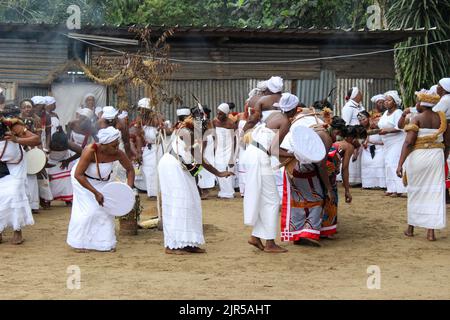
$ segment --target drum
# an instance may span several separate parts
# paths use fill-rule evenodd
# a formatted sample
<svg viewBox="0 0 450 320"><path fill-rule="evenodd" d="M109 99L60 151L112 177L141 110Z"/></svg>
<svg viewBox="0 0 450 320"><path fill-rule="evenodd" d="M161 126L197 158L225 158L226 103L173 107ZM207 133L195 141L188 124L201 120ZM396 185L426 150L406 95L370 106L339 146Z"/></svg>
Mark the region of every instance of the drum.
<svg viewBox="0 0 450 320"><path fill-rule="evenodd" d="M300 163L308 164L309 163L317 163L321 161L325 158L326 154L325 147L320 137L313 129L301 126L296 126L292 131L292 145L295 156Z"/></svg>
<svg viewBox="0 0 450 320"><path fill-rule="evenodd" d="M123 216L129 213L133 209L135 202L135 192L127 184L120 182L110 182L103 187L101 191L104 197L104 201L103 206L106 210L108 214L115 216Z"/></svg>
<svg viewBox="0 0 450 320"><path fill-rule="evenodd" d="M26 153L27 169L27 174L32 175L39 173L45 166L47 161L46 154L41 149L35 148L33 149L32 149Z"/></svg>

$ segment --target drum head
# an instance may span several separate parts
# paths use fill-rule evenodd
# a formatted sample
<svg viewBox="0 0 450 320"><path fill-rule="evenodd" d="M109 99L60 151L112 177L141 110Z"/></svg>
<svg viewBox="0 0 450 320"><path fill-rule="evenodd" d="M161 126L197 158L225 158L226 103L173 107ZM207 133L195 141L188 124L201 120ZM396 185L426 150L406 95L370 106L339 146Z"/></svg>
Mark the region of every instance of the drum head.
<svg viewBox="0 0 450 320"><path fill-rule="evenodd" d="M26 151L27 169L27 174L32 175L36 174L42 170L45 166L47 160L45 154L41 149L35 148L27 152Z"/></svg>
<svg viewBox="0 0 450 320"><path fill-rule="evenodd" d="M106 210L108 214L116 216L123 216L129 213L133 209L135 202L135 193L127 184L119 182L111 182L104 186L101 191L104 197L104 201L103 205Z"/></svg>
<svg viewBox="0 0 450 320"><path fill-rule="evenodd" d="M319 162L323 160L326 154L326 150L321 138L319 136L313 129L301 126L296 126L292 131L292 136L293 150L296 157L300 162L309 163L315 163Z"/></svg>

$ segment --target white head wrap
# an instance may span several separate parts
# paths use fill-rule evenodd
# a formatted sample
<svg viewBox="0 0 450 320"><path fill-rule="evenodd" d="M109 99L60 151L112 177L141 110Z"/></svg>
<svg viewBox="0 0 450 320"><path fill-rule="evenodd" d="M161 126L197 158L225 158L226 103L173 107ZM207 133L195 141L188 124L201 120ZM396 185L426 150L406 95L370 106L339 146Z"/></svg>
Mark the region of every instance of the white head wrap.
<svg viewBox="0 0 450 320"><path fill-rule="evenodd" d="M371 99L372 103L376 103L381 100L386 100L386 99L385 95L381 94L380 94L373 96Z"/></svg>
<svg viewBox="0 0 450 320"><path fill-rule="evenodd" d="M437 94L437 92L433 92L432 90L421 89L420 91L416 91L415 94L424 94L432 96L436 96L435 98L439 99L440 98ZM420 101L420 105L424 107L429 107L427 108L433 107L435 106L437 102L435 103L430 102Z"/></svg>
<svg viewBox="0 0 450 320"><path fill-rule="evenodd" d="M357 87L353 87L352 90L351 97L350 95L350 100L352 100L357 96L359 92L359 88Z"/></svg>
<svg viewBox="0 0 450 320"><path fill-rule="evenodd" d="M78 114L86 117L89 119L91 119L94 115L93 111L91 109L87 108L79 108L77 111Z"/></svg>
<svg viewBox="0 0 450 320"><path fill-rule="evenodd" d="M432 94L437 94L437 89L438 85L434 85L429 89L429 93Z"/></svg>
<svg viewBox="0 0 450 320"><path fill-rule="evenodd" d="M439 81L439 84L445 91L450 93L450 78L444 78Z"/></svg>
<svg viewBox="0 0 450 320"><path fill-rule="evenodd" d="M192 113L191 112L189 108L179 108L181 109L177 109L177 115L178 117L183 116L188 116Z"/></svg>
<svg viewBox="0 0 450 320"><path fill-rule="evenodd" d="M103 129L99 130L97 135L99 140L99 143L104 145L112 142L120 138L122 136L121 135L120 131L111 126L108 127Z"/></svg>
<svg viewBox="0 0 450 320"><path fill-rule="evenodd" d="M111 120L115 118L117 116L118 112L113 106L104 106L102 112L103 110L102 118L107 120Z"/></svg>
<svg viewBox="0 0 450 320"><path fill-rule="evenodd" d="M99 117L100 113L104 112L103 111L103 108L99 106L95 107L95 108L94 112L97 117Z"/></svg>
<svg viewBox="0 0 450 320"><path fill-rule="evenodd" d="M292 110L298 106L299 102L299 101L298 97L290 93L283 93L281 98L279 102L279 106L282 111L284 112L288 112Z"/></svg>
<svg viewBox="0 0 450 320"><path fill-rule="evenodd" d="M218 110L226 114L229 114L230 110L230 108L228 104L227 103L223 103L218 106Z"/></svg>
<svg viewBox="0 0 450 320"><path fill-rule="evenodd" d="M128 112L126 111L122 111L118 117L120 119L126 119L124 118L128 117Z"/></svg>
<svg viewBox="0 0 450 320"><path fill-rule="evenodd" d="M268 85L267 82L269 81L261 81L257 83L257 88L255 88L261 91L264 91L268 89Z"/></svg>
<svg viewBox="0 0 450 320"><path fill-rule="evenodd" d="M46 99L42 96L35 96L30 99L33 101L34 105L45 105L46 103Z"/></svg>
<svg viewBox="0 0 450 320"><path fill-rule="evenodd" d="M84 97L83 102L85 103L88 98L93 97L95 100L95 95L92 93L87 93Z"/></svg>
<svg viewBox="0 0 450 320"><path fill-rule="evenodd" d="M267 82L267 86L271 93L278 93L282 91L283 89L283 80L282 78L277 76L272 76Z"/></svg>
<svg viewBox="0 0 450 320"><path fill-rule="evenodd" d="M150 103L150 99L148 98L143 98L138 101L138 108L151 109Z"/></svg>
<svg viewBox="0 0 450 320"><path fill-rule="evenodd" d="M252 89L249 93L248 96L249 100L250 99L255 96L259 95L261 92L261 90L257 88Z"/></svg>
<svg viewBox="0 0 450 320"><path fill-rule="evenodd" d="M52 104L56 103L56 99L53 97L50 96L46 96L44 97L46 106L52 105Z"/></svg>
<svg viewBox="0 0 450 320"><path fill-rule="evenodd" d="M395 102L397 106L400 106L402 102L402 100L399 95L397 90L390 90L392 91L388 91L384 94L386 97L390 96Z"/></svg>

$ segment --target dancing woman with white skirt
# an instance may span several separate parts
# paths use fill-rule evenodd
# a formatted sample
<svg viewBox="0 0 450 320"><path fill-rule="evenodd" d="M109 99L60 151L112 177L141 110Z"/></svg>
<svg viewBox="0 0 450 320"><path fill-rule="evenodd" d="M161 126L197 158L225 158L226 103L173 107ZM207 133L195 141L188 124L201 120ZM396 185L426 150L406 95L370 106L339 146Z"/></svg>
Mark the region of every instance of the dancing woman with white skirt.
<svg viewBox="0 0 450 320"><path fill-rule="evenodd" d="M190 117L180 124L179 129L172 134L172 141L167 151L159 162L158 169L162 200L162 216L164 235L164 245L167 254L205 253L205 250L199 247L205 243L203 232L201 199L197 188L195 176L203 169L207 170L218 177L229 177L234 174L226 171L220 172L205 160L204 151L207 141L203 141L203 149L197 148L202 145L200 134L199 143L194 143L194 118ZM203 128L199 133L203 133L206 129L206 121L201 110L197 110L198 124L198 129Z"/></svg>
<svg viewBox="0 0 450 320"><path fill-rule="evenodd" d="M112 127L99 130L98 135L99 143L90 145L85 148L78 163L72 169L71 176L73 187L73 202L71 216L68 231L67 243L79 252L85 252L86 250L103 251L115 251L116 243L114 216L108 213L103 206L104 198L102 194L102 189L110 180L113 162L118 161L126 169L128 186L132 187L134 182L134 170L131 162L123 151L119 150L119 145L120 131Z"/></svg>
<svg viewBox="0 0 450 320"><path fill-rule="evenodd" d="M9 227L14 230L13 237L10 242L17 245L23 242L21 229L28 225L33 225L34 223L30 206L26 191L27 172L26 171L26 156L22 146L38 146L41 142L39 136L29 131L26 127L19 119L15 118L3 119L0 123L0 188L2 191L0 194L0 244L2 241L2 234L5 229Z"/></svg>

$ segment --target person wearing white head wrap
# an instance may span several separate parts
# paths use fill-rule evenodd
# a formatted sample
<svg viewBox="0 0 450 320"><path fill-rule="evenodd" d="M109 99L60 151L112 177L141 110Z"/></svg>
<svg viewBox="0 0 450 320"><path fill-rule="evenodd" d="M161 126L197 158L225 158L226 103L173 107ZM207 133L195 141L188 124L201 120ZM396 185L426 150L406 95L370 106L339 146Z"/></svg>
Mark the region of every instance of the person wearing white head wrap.
<svg viewBox="0 0 450 320"><path fill-rule="evenodd" d="M375 104L375 110L381 114L385 112L384 102L386 99L385 95L381 94L379 94L372 97L371 100L372 103Z"/></svg>
<svg viewBox="0 0 450 320"><path fill-rule="evenodd" d="M261 81L257 83L257 89L261 91L262 92L266 91L268 88L268 82L267 80L265 81Z"/></svg>
<svg viewBox="0 0 450 320"><path fill-rule="evenodd" d="M186 107L181 107L183 108L178 108L176 111L177 116L179 121L181 121L185 118L188 117L191 113L191 112L190 108Z"/></svg>
<svg viewBox="0 0 450 320"><path fill-rule="evenodd" d="M359 124L358 114L365 109L361 103L363 98L363 94L361 90L357 87L352 87L347 93L348 100L342 109L342 113L341 118L347 123L345 124L353 126ZM362 183L361 174L361 149L359 148L355 150L354 160L356 161L351 161L349 165L349 181L350 185L358 185Z"/></svg>
<svg viewBox="0 0 450 320"><path fill-rule="evenodd" d="M117 109L112 106L104 106L103 109L101 118L108 120L112 120L115 119L119 112Z"/></svg>
<svg viewBox="0 0 450 320"><path fill-rule="evenodd" d="M406 136L405 132L399 128L399 122L402 117L406 117L398 107L401 105L401 100L397 91L392 90L385 93L386 99L385 104L386 110L378 122L378 126L381 130L380 134L384 147L385 161L387 196L400 196L406 193L406 189L403 184L402 180L397 176L396 171L401 152L402 146Z"/></svg>
<svg viewBox="0 0 450 320"><path fill-rule="evenodd" d="M45 105L46 103L46 101L44 97L42 96L34 96L30 99L32 100L34 105L36 106L37 105Z"/></svg>
<svg viewBox="0 0 450 320"><path fill-rule="evenodd" d="M84 97L83 102L85 107L89 108L93 110L95 109L95 105L96 99L95 94L91 93L87 93Z"/></svg>
<svg viewBox="0 0 450 320"><path fill-rule="evenodd" d="M283 80L281 77L277 76L273 76L268 80L267 81L267 88L270 92L275 93L281 93L283 89Z"/></svg>
<svg viewBox="0 0 450 320"><path fill-rule="evenodd" d="M446 225L445 176L445 166L444 150L450 146L444 139L444 135L447 131L447 121L444 112L440 111L436 113L432 111L432 107L439 101L440 97L424 89L416 93L419 113L409 125L405 126L407 137L404 143L397 169L397 175L401 177L405 176L407 182L408 202L407 208L408 216L408 228L405 232L405 236L413 236L414 227L420 227L427 228L427 240L435 241L434 229L443 229Z"/></svg>
<svg viewBox="0 0 450 320"><path fill-rule="evenodd" d="M46 96L44 97L45 101L45 105L48 106L56 103L56 99L54 97L50 96Z"/></svg>
<svg viewBox="0 0 450 320"><path fill-rule="evenodd" d="M230 110L230 108L228 104L226 103L221 103L218 107L217 109L227 115L229 114Z"/></svg>
<svg viewBox="0 0 450 320"><path fill-rule="evenodd" d="M85 117L89 119L92 119L93 115L94 117L94 113L91 109L87 108L79 108L76 112L76 113Z"/></svg>
<svg viewBox="0 0 450 320"><path fill-rule="evenodd" d="M57 130L57 129L60 125L59 117L55 111L56 107L56 100L54 97L50 96L46 96L44 97L45 101L45 108L47 113L50 118L51 124L51 131L50 138Z"/></svg>
<svg viewBox="0 0 450 320"><path fill-rule="evenodd" d="M88 146L84 149L78 162L71 171L71 179L73 187L73 202L67 238L67 243L73 248L77 250L114 251L116 246L115 225L115 219L113 212L109 212L103 204L109 199L103 197L102 191L107 184L111 181L113 163L118 162L126 169L126 180L128 185L132 188L134 180L134 169L129 159L123 151L119 150L118 145L118 141L121 135L120 131L110 126L104 129L100 129L98 133L99 142Z"/></svg>
<svg viewBox="0 0 450 320"><path fill-rule="evenodd" d="M281 98L279 104L281 111L285 113L290 111L297 107L299 103L299 101L298 97L290 93L283 93Z"/></svg>
<svg viewBox="0 0 450 320"><path fill-rule="evenodd" d="M151 100L148 98L143 98L138 101L138 108L149 109L151 109Z"/></svg>
<svg viewBox="0 0 450 320"><path fill-rule="evenodd" d="M450 78L444 78L439 81L439 85L436 88L436 90L437 94L441 96L441 98L439 102L434 106L433 111L437 112L440 111L444 112L446 115L446 119L450 121Z"/></svg>
<svg viewBox="0 0 450 320"><path fill-rule="evenodd" d="M122 120L128 117L128 112L126 111L120 111L122 112L118 115L118 119L121 119Z"/></svg>

